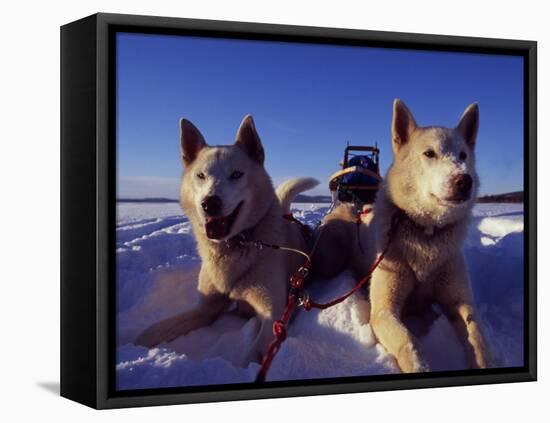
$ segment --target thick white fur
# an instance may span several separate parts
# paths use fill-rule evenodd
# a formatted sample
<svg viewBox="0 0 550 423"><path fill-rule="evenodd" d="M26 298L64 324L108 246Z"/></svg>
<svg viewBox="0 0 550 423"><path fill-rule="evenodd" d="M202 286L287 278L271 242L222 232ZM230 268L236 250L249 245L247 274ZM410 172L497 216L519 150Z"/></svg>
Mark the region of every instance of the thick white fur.
<svg viewBox="0 0 550 423"><path fill-rule="evenodd" d="M277 187L276 194L279 199L282 208L284 213L289 213L291 204L294 198L300 193L311 189L318 185L319 181L313 178L297 178L286 181Z"/></svg>
<svg viewBox="0 0 550 423"><path fill-rule="evenodd" d="M202 263L197 288L200 294L199 303L192 309L160 322L147 329L137 338L136 342L150 347L176 338L211 322L234 301L238 302L240 312L256 316L260 323L258 333L252 345L235 347L245 349L242 364L259 360L272 339L272 327L274 320L280 317L285 305L289 277L304 262L301 256L281 250L261 249L239 243L235 236L247 229L249 238L305 251L306 245L298 226L282 218L287 211L295 195L316 185L316 181L310 178L294 179L285 183L275 192L270 179L263 165L264 153L251 116L245 116L237 133L235 145L211 147L207 145L199 131L188 121L182 120L182 156L186 167L181 186L181 204L192 225ZM222 215L230 214L241 201L241 208L229 234L223 240L212 240L207 237L204 227L206 218L200 205L206 195L218 195L223 203ZM236 169L244 174L237 181L229 177ZM201 173L204 178L197 177Z"/></svg>
<svg viewBox="0 0 550 423"><path fill-rule="evenodd" d="M479 183L475 170L475 137L477 132L478 114L477 105L472 105L467 108L457 127L452 129L439 127L422 128L417 126L411 113L401 101L395 100L392 130L394 160L376 200L374 218L368 228L369 236L364 242L374 242L379 253L388 243L392 218L397 212L405 214L397 225L386 256L373 275L370 290L372 328L378 339L387 350L395 356L402 372L419 372L429 370L418 347L418 342L401 320L404 315L424 311L433 303L439 304L456 329L456 333L463 344L468 362L473 369L491 367L491 358L474 302L463 252L463 243ZM470 174L473 179L472 195L469 200L456 204L444 201L452 190L453 177L462 172ZM438 157L429 160L424 153L432 148ZM464 151L468 154L465 160L458 159Z"/></svg>

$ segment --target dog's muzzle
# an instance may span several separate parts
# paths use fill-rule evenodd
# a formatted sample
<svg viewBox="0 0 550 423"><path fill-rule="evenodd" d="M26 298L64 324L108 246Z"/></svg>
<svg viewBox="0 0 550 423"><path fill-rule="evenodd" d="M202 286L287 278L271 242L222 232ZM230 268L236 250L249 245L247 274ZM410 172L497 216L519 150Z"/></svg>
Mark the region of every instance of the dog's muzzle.
<svg viewBox="0 0 550 423"><path fill-rule="evenodd" d="M209 239L218 240L223 239L228 236L242 206L243 202L241 201L236 207L230 215L224 216L207 216L205 223L205 230L206 234ZM210 213L205 210L208 215Z"/></svg>
<svg viewBox="0 0 550 423"><path fill-rule="evenodd" d="M447 202L455 203L459 203L464 202L470 199L472 191L473 183L472 177L468 174L459 174L454 177L451 181L452 196L443 199Z"/></svg>

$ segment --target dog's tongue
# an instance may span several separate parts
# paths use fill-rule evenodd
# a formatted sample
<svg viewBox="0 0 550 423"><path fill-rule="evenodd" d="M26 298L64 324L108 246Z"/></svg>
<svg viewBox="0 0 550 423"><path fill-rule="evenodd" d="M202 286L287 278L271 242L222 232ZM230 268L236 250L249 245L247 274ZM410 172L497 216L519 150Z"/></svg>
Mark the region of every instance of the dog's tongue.
<svg viewBox="0 0 550 423"><path fill-rule="evenodd" d="M212 218L208 220L205 224L205 228L207 237L211 239L222 239L227 235L228 231L228 219L225 217L220 217L216 218Z"/></svg>

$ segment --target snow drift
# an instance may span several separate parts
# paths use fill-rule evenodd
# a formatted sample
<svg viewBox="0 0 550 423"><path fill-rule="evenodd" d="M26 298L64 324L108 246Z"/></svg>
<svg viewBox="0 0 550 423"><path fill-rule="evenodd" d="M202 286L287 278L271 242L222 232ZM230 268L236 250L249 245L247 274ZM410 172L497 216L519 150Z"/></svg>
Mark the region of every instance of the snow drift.
<svg viewBox="0 0 550 423"><path fill-rule="evenodd" d="M200 265L189 221L182 215L178 204L143 204L119 203L117 225L117 389L130 389L252 382L260 365L253 363L244 368L235 365L245 353L257 329L256 318L244 319L230 310L212 324L152 350L133 345L132 341L140 331L154 322L190 307L197 298L195 290L197 274ZM522 366L523 359L523 206L506 204L478 204L475 209L465 248L473 289L498 367ZM337 377L394 373L399 371L393 359L376 340L366 319L369 304L362 296L357 295L328 310L299 311L289 330L288 336L272 365L267 380L282 380ZM453 370L465 368L462 349L447 319L435 309L435 320L427 324L421 319L409 323L412 328L426 329L421 334L421 348L432 370ZM344 273L331 280L319 281L309 291L314 298L320 301L331 299L351 288L354 282L350 274ZM319 221L329 205L295 205L293 210L298 218L312 224Z"/></svg>

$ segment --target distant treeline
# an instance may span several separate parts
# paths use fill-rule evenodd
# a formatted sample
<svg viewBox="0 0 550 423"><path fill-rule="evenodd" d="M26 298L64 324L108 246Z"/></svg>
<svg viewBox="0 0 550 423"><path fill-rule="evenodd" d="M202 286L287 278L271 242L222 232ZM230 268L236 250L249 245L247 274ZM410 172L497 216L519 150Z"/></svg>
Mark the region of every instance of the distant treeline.
<svg viewBox="0 0 550 423"><path fill-rule="evenodd" d="M176 199L162 198L142 198L138 199L126 198L123 198L115 200L120 203L177 203L180 201Z"/></svg>
<svg viewBox="0 0 550 423"><path fill-rule="evenodd" d="M483 203L522 203L524 200L524 195L523 191L519 191L515 192L492 195L485 195L478 198L478 202ZM331 203L332 201L331 197L326 195L315 195L313 196L301 194L294 199L294 203ZM180 200L165 198L144 198L138 199L126 198L117 199L117 202L122 203L178 203Z"/></svg>
<svg viewBox="0 0 550 423"><path fill-rule="evenodd" d="M522 203L524 200L524 191L518 191L514 192L494 195L485 195L478 198L478 202L483 203Z"/></svg>
<svg viewBox="0 0 550 423"><path fill-rule="evenodd" d="M298 194L293 202L298 203L331 203L332 201L331 197L329 196L320 195L312 196L301 194Z"/></svg>
<svg viewBox="0 0 550 423"><path fill-rule="evenodd" d="M123 198L117 199L117 203L178 203L180 200L158 197L160 198ZM295 198L294 202L301 203L329 203L332 201L330 196L316 195L318 196L311 196L300 194Z"/></svg>
<svg viewBox="0 0 550 423"><path fill-rule="evenodd" d="M162 198L121 198L116 200L119 203L177 203L180 201L176 199ZM294 202L303 203L329 203L332 201L330 196L325 196L321 195L313 196L304 195L300 194L295 198Z"/></svg>

